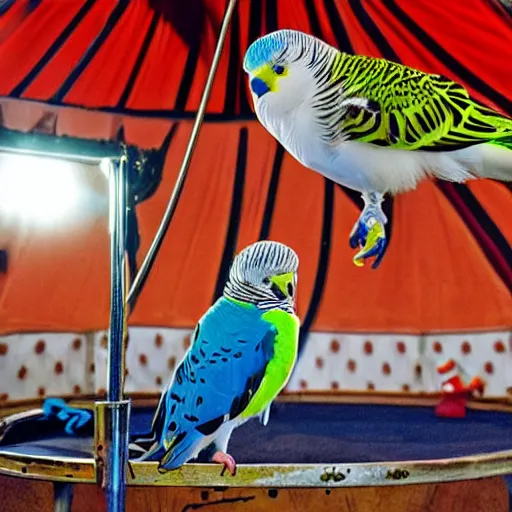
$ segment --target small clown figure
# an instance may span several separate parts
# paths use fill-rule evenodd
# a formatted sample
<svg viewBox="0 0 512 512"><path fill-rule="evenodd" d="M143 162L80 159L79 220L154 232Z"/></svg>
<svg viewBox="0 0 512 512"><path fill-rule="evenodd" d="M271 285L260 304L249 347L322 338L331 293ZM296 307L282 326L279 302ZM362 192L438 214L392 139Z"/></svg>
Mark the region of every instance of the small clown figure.
<svg viewBox="0 0 512 512"><path fill-rule="evenodd" d="M463 381L460 374L464 373L454 359L450 359L437 366L437 372L442 380L441 387L442 393L442 397L435 410L435 414L440 417L457 418L461 418L465 417L466 411L466 404L469 397L476 396L482 396L485 388L485 382L477 375L472 377L468 384Z"/></svg>

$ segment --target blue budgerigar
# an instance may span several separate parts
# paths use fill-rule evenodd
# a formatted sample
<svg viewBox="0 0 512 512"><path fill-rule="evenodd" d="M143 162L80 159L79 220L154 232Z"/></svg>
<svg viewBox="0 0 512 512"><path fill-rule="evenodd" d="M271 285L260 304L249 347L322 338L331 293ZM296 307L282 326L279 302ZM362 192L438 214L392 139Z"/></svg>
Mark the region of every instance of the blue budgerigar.
<svg viewBox="0 0 512 512"><path fill-rule="evenodd" d="M234 475L236 468L235 460L226 452L232 430L253 417L259 417L266 423L271 403L287 383L296 359L299 327L299 321L294 311L297 280L298 258L294 251L283 244L271 241L261 241L246 247L234 259L223 294L198 322L191 339L191 345L160 400L153 422L150 438L135 441L135 447L147 446L147 451L140 460L158 458L160 470L172 470L193 459L221 463Z"/></svg>
<svg viewBox="0 0 512 512"><path fill-rule="evenodd" d="M512 181L512 120L472 98L463 86L440 75L428 74L387 60L343 53L315 37L293 30L280 30L264 36L252 43L245 54L243 66L248 75L257 117L266 129L303 165L342 185L361 192L365 206L350 236L351 247L360 249L353 259L358 266L363 265L365 259L376 256L373 267L379 264L386 244L385 227L387 220L382 209L383 196L414 189L419 181L428 176L458 182L480 177Z"/></svg>

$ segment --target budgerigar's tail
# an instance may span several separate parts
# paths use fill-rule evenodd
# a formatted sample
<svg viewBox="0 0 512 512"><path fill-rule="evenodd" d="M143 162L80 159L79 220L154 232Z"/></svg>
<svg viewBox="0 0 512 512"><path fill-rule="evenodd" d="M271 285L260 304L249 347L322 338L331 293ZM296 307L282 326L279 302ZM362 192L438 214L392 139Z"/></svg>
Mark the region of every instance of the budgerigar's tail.
<svg viewBox="0 0 512 512"><path fill-rule="evenodd" d="M160 460L159 469L168 470L176 469L184 464L196 456L200 450L200 443L203 436L196 431L190 431L186 432L178 432L171 442L162 458Z"/></svg>
<svg viewBox="0 0 512 512"><path fill-rule="evenodd" d="M482 166L475 171L478 177L487 178L504 181L512 181L512 136L510 136L480 145L482 160Z"/></svg>

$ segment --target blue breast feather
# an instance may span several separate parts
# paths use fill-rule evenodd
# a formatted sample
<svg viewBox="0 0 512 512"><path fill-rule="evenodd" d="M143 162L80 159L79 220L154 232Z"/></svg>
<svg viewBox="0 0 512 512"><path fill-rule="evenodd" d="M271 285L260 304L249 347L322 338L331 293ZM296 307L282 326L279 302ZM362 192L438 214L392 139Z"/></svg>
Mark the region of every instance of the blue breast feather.
<svg viewBox="0 0 512 512"><path fill-rule="evenodd" d="M199 322L194 333L193 343L187 355L175 372L173 382L161 400L161 405L164 410L159 411L161 431L155 432L162 442L167 433L184 441L185 436L195 437L212 434L225 420L225 415L229 415L229 419L236 417L245 409L251 397L259 387L267 365L273 356L276 330L273 325L262 319L260 310L255 307L246 308L221 297L217 302Z"/></svg>
<svg viewBox="0 0 512 512"><path fill-rule="evenodd" d="M246 71L250 72L271 61L275 55L283 51L286 46L282 38L278 35L270 34L252 43L245 54L243 66Z"/></svg>

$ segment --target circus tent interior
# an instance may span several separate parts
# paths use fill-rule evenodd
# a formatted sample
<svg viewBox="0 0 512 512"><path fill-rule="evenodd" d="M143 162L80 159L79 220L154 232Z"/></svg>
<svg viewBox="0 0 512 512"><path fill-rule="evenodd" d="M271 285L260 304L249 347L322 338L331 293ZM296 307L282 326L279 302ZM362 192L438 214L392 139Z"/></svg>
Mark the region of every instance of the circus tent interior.
<svg viewBox="0 0 512 512"><path fill-rule="evenodd" d="M474 1L469 15L445 32L457 12L398 1L385 8L377 2L317 3L280 2L241 2L235 15L179 207L143 293L130 319L126 391L161 389L174 365L182 357L195 322L218 295L233 255L256 239L277 239L294 247L300 258L298 313L303 322L303 351L289 390L365 390L429 392L440 388L434 367L444 357L455 357L468 374L480 374L488 381L487 394L504 397L511 385L510 330L512 323L510 189L503 183L483 181L460 185L428 182L387 202L390 242L384 261L377 270L354 267L348 237L360 206L356 195L301 167L254 119L240 59L250 40L283 26L314 32L345 50L394 59L425 70L441 72L464 83L475 96L510 114L512 69L502 65L511 49L510 21L490 3ZM151 243L173 187L213 52L214 38L223 14L223 1L204 2L204 9L176 12L165 2L71 2L64 8L55 2L16 2L0 17L2 40L0 48L2 125L12 129L97 139L114 139L122 131L127 143L165 152L165 161L155 184L135 209L140 240L136 255L139 264ZM109 299L108 186L103 174L88 166L54 167L47 177L33 178L34 170L4 154L1 168L2 219L1 248L8 264L0 276L1 396L4 401L56 394L92 393L104 390ZM32 209L12 208L13 195L27 179L34 185ZM55 200L63 210L58 222L42 222L56 207ZM51 194L43 195L43 186L64 176ZM459 36L478 18L487 20L471 29L471 39Z"/></svg>
<svg viewBox="0 0 512 512"><path fill-rule="evenodd" d="M283 395L394 394L399 397L436 396L442 389L440 366L453 359L465 383L479 377L485 385L481 400L508 402L512 395L512 200L510 184L488 180L458 184L440 181L423 181L416 190L385 199L389 245L378 269L354 266L348 239L362 205L359 195L301 166L256 120L241 58L253 40L278 28L295 28L315 35L346 52L382 57L459 81L480 101L512 117L512 60L512 16L503 3L493 0L454 0L450 2L353 0L239 0L234 12L183 191L158 256L129 319L125 387L127 394L159 394L187 349L196 322L222 292L232 258L250 243L263 239L278 240L294 248L300 259L297 311L301 321L298 363ZM117 142L148 152L152 171L135 177L129 192L128 243L129 277L133 279L153 241L178 175L210 66L226 3L220 0L167 1L163 0L22 0L0 2L0 124L3 129L33 135ZM0 153L0 406L52 396L66 397L103 396L106 391L110 295L109 184L100 166Z"/></svg>

